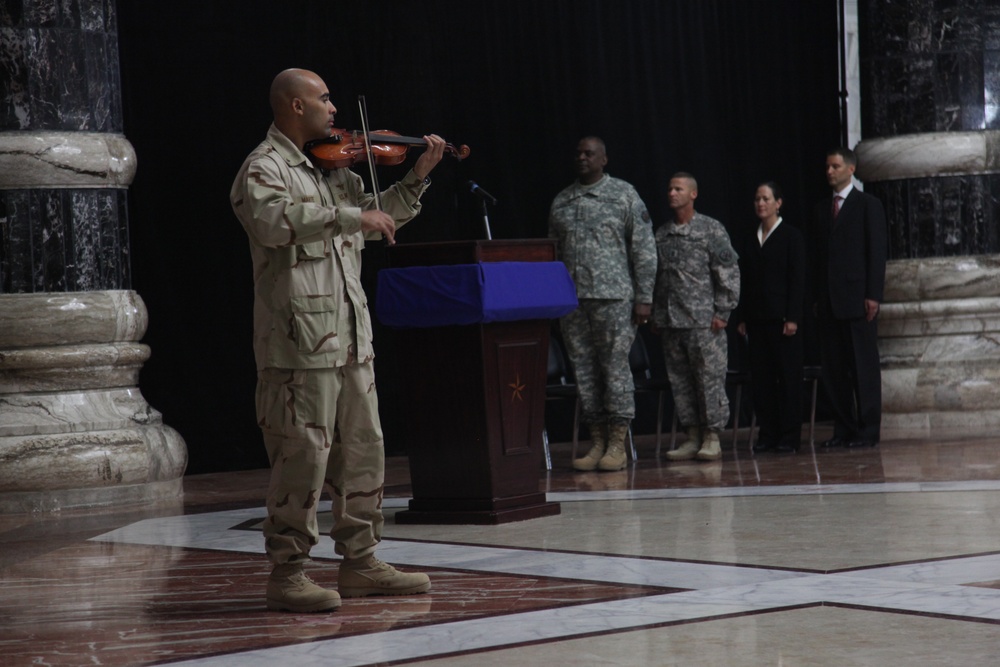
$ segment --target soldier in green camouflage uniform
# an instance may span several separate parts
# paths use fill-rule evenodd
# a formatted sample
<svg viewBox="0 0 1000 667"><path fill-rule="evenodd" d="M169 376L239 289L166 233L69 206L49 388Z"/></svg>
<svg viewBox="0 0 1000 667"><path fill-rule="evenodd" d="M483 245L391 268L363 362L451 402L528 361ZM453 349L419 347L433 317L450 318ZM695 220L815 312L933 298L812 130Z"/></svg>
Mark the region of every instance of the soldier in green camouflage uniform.
<svg viewBox="0 0 1000 667"><path fill-rule="evenodd" d="M680 172L670 180L669 200L676 220L662 226L655 233L658 264L653 313L654 327L662 333L665 360L679 422L688 432L688 441L666 455L671 460L703 459L712 460L722 457L718 435L729 419L729 405L725 390L727 366L727 339L725 329L730 313L738 304L740 283L737 254L723 225L718 221L695 211L693 202L697 196L697 184L692 175Z"/></svg>
<svg viewBox="0 0 1000 667"><path fill-rule="evenodd" d="M257 416L272 469L264 528L265 548L273 567L267 588L267 608L300 612L331 610L341 605L337 592L316 586L302 571L318 538L316 507L324 488L332 498L334 548L344 559L339 570L338 587L344 596L417 593L430 589L427 575L403 573L373 557L383 526L381 507L384 478L384 454L373 368L372 328L366 297L360 281L361 253L367 239L385 237L391 243L396 229L419 213L419 198L429 183L428 174L441 158L446 143L439 136L424 137L429 147L406 177L382 194L383 211L375 210L374 196L364 192L361 178L347 169L321 170L302 152L307 141L330 135L336 109L320 76L304 70L287 70L276 76L269 96L275 119L264 141L248 156L231 187L231 205L249 237L254 279L254 351L258 371Z"/></svg>
<svg viewBox="0 0 1000 667"><path fill-rule="evenodd" d="M649 319L656 268L656 258L650 219L646 207L632 185L603 173L607 160L604 142L594 136L579 141L576 162L580 179L556 195L550 210L549 236L558 240L559 253L576 285L579 307L561 320L561 329L575 373L582 406L582 418L591 433L592 447L586 455L573 461L576 470L620 470L626 465L625 440L629 424L635 415L634 388L628 357L638 326Z"/></svg>

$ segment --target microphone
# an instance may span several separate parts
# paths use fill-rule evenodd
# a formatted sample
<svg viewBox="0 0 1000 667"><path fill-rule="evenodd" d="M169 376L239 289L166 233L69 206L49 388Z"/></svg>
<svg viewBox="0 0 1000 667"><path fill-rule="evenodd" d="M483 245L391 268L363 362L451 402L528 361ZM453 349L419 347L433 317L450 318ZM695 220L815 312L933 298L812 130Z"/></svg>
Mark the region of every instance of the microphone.
<svg viewBox="0 0 1000 667"><path fill-rule="evenodd" d="M496 205L497 199L481 187L474 181L470 180L467 184L471 192L479 196L493 205Z"/></svg>

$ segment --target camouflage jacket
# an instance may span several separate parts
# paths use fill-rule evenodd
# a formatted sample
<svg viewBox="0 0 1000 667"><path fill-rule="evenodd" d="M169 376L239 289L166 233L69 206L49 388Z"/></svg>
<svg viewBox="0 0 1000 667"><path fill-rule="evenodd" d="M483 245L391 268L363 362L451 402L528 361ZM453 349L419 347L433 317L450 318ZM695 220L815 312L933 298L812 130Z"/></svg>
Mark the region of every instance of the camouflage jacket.
<svg viewBox="0 0 1000 667"><path fill-rule="evenodd" d="M257 368L324 368L373 359L371 318L360 279L362 250L365 244L360 219L362 210L375 208L374 195L364 192L362 178L348 169L334 169L325 177L289 139L272 124L265 139L246 159L231 188L230 202L249 239L254 279L254 350ZM383 209L395 219L397 228L417 215L420 209L419 198L427 186L412 172L382 194Z"/></svg>
<svg viewBox="0 0 1000 667"><path fill-rule="evenodd" d="M723 225L716 219L697 213L689 223L681 225L671 222L660 227L655 234L658 262L653 311L653 321L658 328L709 328L714 316L726 321L739 300L740 275L737 261L738 256Z"/></svg>
<svg viewBox="0 0 1000 667"><path fill-rule="evenodd" d="M584 186L576 182L560 192L552 202L549 219L549 237L557 239L560 259L566 266L576 286L578 298L631 300L635 303L651 304L656 268L656 256L650 219L647 208L632 185L622 180L606 175L593 186Z"/></svg>

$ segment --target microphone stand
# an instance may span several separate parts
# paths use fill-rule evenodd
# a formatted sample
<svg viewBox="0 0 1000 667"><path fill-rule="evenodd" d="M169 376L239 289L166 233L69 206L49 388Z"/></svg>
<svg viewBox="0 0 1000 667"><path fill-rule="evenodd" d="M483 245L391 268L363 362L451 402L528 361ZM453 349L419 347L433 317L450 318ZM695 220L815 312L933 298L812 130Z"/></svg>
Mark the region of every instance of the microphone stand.
<svg viewBox="0 0 1000 667"><path fill-rule="evenodd" d="M483 222L486 238L486 240L492 240L487 207L487 203L486 199L481 197L482 214Z"/></svg>
<svg viewBox="0 0 1000 667"><path fill-rule="evenodd" d="M489 222L487 204L489 201L496 205L496 199L490 194L483 189L474 181L469 180L467 184L471 192L479 197L481 201L483 222L486 238L486 240L492 240L492 237Z"/></svg>

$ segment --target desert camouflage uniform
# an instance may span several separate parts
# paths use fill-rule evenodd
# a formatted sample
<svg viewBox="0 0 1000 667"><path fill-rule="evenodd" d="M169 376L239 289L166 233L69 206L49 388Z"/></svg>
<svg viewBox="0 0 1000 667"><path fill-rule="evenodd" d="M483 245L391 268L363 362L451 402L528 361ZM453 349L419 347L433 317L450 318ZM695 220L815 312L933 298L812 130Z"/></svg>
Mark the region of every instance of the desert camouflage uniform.
<svg viewBox="0 0 1000 667"><path fill-rule="evenodd" d="M727 366L727 338L725 330L713 333L710 327L713 316L727 321L739 298L739 279L738 256L722 223L697 212L688 224L667 223L657 230L655 235L658 261L653 317L654 324L662 331L665 360L679 422L685 427L701 426L716 431L723 430L729 418L729 403L724 389Z"/></svg>
<svg viewBox="0 0 1000 667"><path fill-rule="evenodd" d="M628 357L636 332L632 319L633 304L651 304L656 270L656 255L648 210L632 185L605 174L597 183L586 187L577 182L561 191L552 203L549 220L549 236L558 240L559 253L576 285L579 308L561 319L561 330L575 371L585 423L630 421L635 415L634 388Z"/></svg>
<svg viewBox="0 0 1000 667"><path fill-rule="evenodd" d="M323 174L293 143L272 125L265 140L247 158L233 184L229 200L249 237L254 279L254 352L259 376L255 404L272 470L267 499L268 516L264 524L265 548L274 565L305 560L318 538L316 506L324 487L333 498L333 537L338 555L357 559L373 552L381 537L384 454L374 377L371 321L360 277L363 236L360 211L374 207L374 197L364 192L361 177L345 168ZM383 208L400 226L420 212L419 197L427 187L412 172L382 195Z"/></svg>

